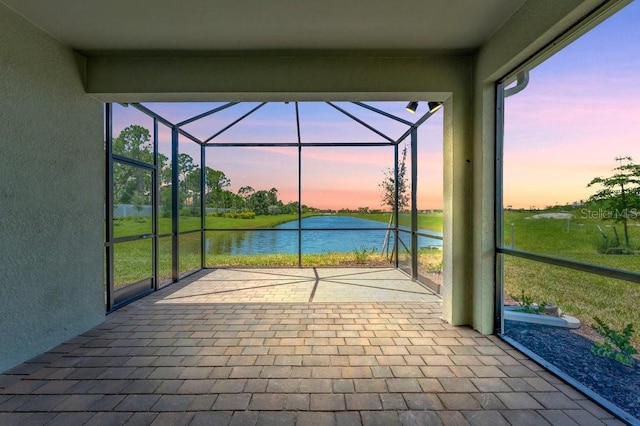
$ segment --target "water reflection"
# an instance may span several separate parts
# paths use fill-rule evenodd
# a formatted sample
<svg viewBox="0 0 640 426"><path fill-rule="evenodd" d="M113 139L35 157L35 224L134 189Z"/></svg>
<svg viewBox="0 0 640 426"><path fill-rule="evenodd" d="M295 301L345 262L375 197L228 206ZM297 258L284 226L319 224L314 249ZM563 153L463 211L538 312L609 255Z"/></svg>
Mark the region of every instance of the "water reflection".
<svg viewBox="0 0 640 426"><path fill-rule="evenodd" d="M386 224L379 222L345 216L315 216L302 219L302 252L306 254L318 254L330 252L351 252L355 249L363 248L381 250L386 234ZM294 254L298 252L298 221L294 220L277 226L272 229L245 231L210 231L206 233L205 249L208 254L266 254L273 253ZM434 238L420 236L418 240L419 247L442 247L442 241ZM352 228L346 231L341 228ZM429 231L432 235L436 233Z"/></svg>

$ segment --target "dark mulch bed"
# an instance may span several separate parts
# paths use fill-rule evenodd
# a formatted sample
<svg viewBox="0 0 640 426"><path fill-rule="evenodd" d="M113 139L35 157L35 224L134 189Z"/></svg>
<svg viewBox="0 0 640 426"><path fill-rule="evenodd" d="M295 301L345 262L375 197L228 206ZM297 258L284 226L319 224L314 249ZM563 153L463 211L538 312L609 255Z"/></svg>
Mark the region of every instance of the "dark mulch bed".
<svg viewBox="0 0 640 426"><path fill-rule="evenodd" d="M565 328L540 325L516 321L505 321L505 335L515 340L593 391L636 418L640 420L640 366L637 362L635 367L628 367L613 360L596 356L590 352L592 341Z"/></svg>

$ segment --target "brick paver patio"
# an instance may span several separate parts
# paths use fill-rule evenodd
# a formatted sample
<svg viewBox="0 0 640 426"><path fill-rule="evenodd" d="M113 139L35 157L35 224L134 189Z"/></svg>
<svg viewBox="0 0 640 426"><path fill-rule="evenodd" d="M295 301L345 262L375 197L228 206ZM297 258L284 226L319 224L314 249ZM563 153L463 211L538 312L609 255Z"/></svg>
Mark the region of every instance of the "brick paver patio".
<svg viewBox="0 0 640 426"><path fill-rule="evenodd" d="M543 425L606 425L622 424L606 411L497 338L484 336L468 328L451 326L441 321L440 299L393 269L333 269L203 270L189 279L146 297L108 316L103 324L0 376L0 425L27 424L70 425L152 424L157 425Z"/></svg>

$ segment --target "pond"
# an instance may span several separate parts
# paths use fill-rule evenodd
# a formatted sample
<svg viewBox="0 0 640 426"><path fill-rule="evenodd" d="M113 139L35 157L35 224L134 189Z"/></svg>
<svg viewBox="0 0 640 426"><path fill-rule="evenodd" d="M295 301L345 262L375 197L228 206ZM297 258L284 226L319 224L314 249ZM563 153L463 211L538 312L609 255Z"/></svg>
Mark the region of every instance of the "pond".
<svg viewBox="0 0 640 426"><path fill-rule="evenodd" d="M380 222L346 216L325 215L303 218L301 223L302 231L302 252L306 254L318 254L330 252L351 252L356 249L370 249L381 250L385 239L386 229L386 224ZM225 231L207 232L206 245L207 252L218 254L234 254L298 253L298 220L278 225L271 230L237 231ZM436 238L419 236L418 247L442 247L442 241ZM401 237L406 245L410 246L410 234L401 232ZM435 236L441 236L441 234L431 231L423 231Z"/></svg>

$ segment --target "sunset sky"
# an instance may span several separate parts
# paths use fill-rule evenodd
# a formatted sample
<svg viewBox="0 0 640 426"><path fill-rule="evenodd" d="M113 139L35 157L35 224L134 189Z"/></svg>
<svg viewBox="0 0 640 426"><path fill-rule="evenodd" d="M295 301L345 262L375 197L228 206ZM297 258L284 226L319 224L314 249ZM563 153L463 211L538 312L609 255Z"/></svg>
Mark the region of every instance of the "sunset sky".
<svg viewBox="0 0 640 426"><path fill-rule="evenodd" d="M593 177L608 175L616 165L614 157L630 156L639 162L640 128L640 3L634 2L531 71L529 85L525 90L505 100L505 138L504 205L516 208L543 207L586 199L596 190L586 187ZM302 204L325 209L369 207L381 208L379 186L385 169L392 166L393 152L392 147L302 147ZM236 192L240 187L248 185L257 190L276 187L283 202L298 201L296 147L228 148L207 149L207 166L224 172L231 181L230 191ZM379 142L382 138L324 103L300 103L302 142ZM280 103L268 104L216 139L221 142L297 142L294 103ZM442 208L442 110L422 125L419 131L418 209ZM185 126L185 130L201 139L206 139L259 104L243 103ZM221 104L203 103L158 103L145 105L173 122L177 123ZM400 136L407 126L348 103L337 103L394 139ZM132 122L152 129L151 120L134 109L114 105L114 135ZM410 121L416 121L426 110L426 102L421 103L417 114L405 112L406 102L379 102L372 105ZM159 131L160 151L170 155L170 130L162 125ZM199 146L182 137L179 149L195 158L199 157Z"/></svg>
<svg viewBox="0 0 640 426"><path fill-rule="evenodd" d="M360 207L381 208L381 193L378 186L383 178L383 171L393 166L393 150L392 146L374 147L302 147L302 204L324 209L356 208ZM296 147L211 147L206 151L206 166L223 171L231 181L230 191L237 192L241 186L250 186L257 190L277 188L281 200L285 203L298 200L298 155ZM384 142L383 138L325 103L299 103L301 122L301 138L303 142ZM221 142L297 142L297 135L294 103L269 103L214 140ZM418 204L421 209L442 208L442 112L437 112L419 128ZM185 130L203 141L255 107L259 103L243 103L185 126ZM339 102L338 105L395 140L406 131L408 126L350 103ZM202 103L180 104L145 104L164 117L176 123L223 104ZM114 105L114 135L118 134L125 126L135 123L151 129L153 120L133 108ZM421 104L416 114L410 114L405 109L407 102L369 102L368 104L414 122L426 112L426 102ZM171 135L168 127L159 126L160 151L169 157ZM180 151L199 158L199 145L182 136L179 145Z"/></svg>
<svg viewBox="0 0 640 426"><path fill-rule="evenodd" d="M620 156L629 156L640 162L640 80L640 3L634 2L531 71L529 85L524 91L506 99L504 205L527 208L533 206L540 208L558 203L565 203L586 199L596 191L586 187L595 176L607 176L617 164L613 158Z"/></svg>

